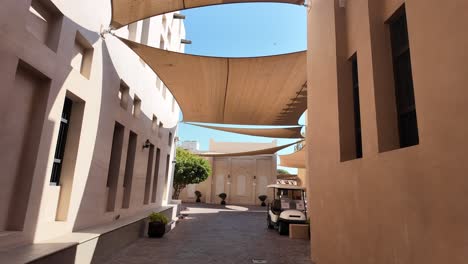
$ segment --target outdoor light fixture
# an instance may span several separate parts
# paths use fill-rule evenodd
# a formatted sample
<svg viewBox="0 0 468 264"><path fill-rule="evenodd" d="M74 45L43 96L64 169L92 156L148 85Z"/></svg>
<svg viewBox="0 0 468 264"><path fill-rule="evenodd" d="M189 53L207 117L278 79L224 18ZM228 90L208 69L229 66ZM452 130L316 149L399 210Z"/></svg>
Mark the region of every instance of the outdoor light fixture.
<svg viewBox="0 0 468 264"><path fill-rule="evenodd" d="M174 19L185 19L186 17L186 16L181 14L175 13L173 16Z"/></svg>
<svg viewBox="0 0 468 264"><path fill-rule="evenodd" d="M184 44L192 44L192 41L190 40L185 39L181 39L181 43Z"/></svg>
<svg viewBox="0 0 468 264"><path fill-rule="evenodd" d="M142 147L143 149L148 148L149 148L151 144L149 140L150 139L147 139Z"/></svg>

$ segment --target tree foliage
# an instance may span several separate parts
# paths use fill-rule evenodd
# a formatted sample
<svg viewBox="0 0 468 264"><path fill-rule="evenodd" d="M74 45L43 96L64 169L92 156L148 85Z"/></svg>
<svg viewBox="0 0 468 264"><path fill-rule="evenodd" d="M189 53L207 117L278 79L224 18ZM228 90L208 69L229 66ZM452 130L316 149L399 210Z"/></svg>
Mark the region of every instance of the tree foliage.
<svg viewBox="0 0 468 264"><path fill-rule="evenodd" d="M204 159L181 148L177 148L176 153L176 160L174 176L173 187L174 188L173 199L178 199L180 192L189 184L197 184L202 182L206 180L211 173L211 167L208 161Z"/></svg>
<svg viewBox="0 0 468 264"><path fill-rule="evenodd" d="M277 169L277 174L280 175L285 175L290 174L287 170L283 169Z"/></svg>

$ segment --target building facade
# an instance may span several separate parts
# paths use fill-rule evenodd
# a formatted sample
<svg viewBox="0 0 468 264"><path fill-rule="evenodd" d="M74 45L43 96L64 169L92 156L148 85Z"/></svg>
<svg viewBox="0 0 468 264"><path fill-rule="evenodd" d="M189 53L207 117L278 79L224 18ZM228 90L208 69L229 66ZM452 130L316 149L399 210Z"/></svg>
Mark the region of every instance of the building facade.
<svg viewBox="0 0 468 264"><path fill-rule="evenodd" d="M227 197L226 202L230 204L249 205L258 205L261 203L257 196L262 195L268 195L266 185L276 183L277 154L272 155L245 156L237 157L210 157L208 160L212 167L212 174L203 183L189 185L182 191L179 198L184 201L189 202L193 202L197 199L194 193L197 190L202 193L201 202L219 204L222 200L217 196L221 193L226 193ZM248 151L269 148L278 146L276 140L269 143L252 143L230 142L217 142L211 139L210 141L209 152L224 153L231 153Z"/></svg>
<svg viewBox="0 0 468 264"><path fill-rule="evenodd" d="M197 153L199 150L199 142L197 141L184 141L180 143L180 147L183 149L187 150L193 153Z"/></svg>
<svg viewBox="0 0 468 264"><path fill-rule="evenodd" d="M0 136L2 174L0 178L0 243L1 249L33 243L39 243L96 226L113 225L123 219L141 219L151 211L162 208L170 202L173 161L179 113L177 103L165 86L142 60L110 33L101 37L100 33L109 26L111 10L110 1L6 0L0 3L0 75L2 80L0 118L3 127ZM185 51L180 39L185 37L183 20L175 19L172 13L131 24L115 32L119 36L153 46L180 52Z"/></svg>
<svg viewBox="0 0 468 264"><path fill-rule="evenodd" d="M464 0L439 1L395 0L365 0L329 1L311 0L308 5L308 121L307 137L308 152L308 203L311 214L311 257L317 263L465 263L468 258L468 220L467 177L468 165L466 156L468 127L466 123L467 115L468 51L467 21L468 2Z"/></svg>

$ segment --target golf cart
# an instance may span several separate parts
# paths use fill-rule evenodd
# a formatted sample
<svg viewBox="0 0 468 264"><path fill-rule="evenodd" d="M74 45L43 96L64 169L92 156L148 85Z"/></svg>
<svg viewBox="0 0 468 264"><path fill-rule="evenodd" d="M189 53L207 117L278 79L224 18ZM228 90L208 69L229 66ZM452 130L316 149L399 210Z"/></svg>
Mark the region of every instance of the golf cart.
<svg viewBox="0 0 468 264"><path fill-rule="evenodd" d="M269 229L278 229L279 235L287 235L289 232L289 224L305 224L307 221L305 195L305 188L293 185L281 184L273 184L266 187L273 190L273 200L268 205L267 225Z"/></svg>

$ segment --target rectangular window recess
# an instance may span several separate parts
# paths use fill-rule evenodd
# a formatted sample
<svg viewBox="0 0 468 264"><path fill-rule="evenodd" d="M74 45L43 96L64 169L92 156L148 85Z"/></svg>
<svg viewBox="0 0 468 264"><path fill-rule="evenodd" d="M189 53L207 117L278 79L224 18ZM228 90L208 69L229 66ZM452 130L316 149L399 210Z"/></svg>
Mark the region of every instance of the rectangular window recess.
<svg viewBox="0 0 468 264"><path fill-rule="evenodd" d="M30 33L43 44L56 53L57 50L60 37L62 20L63 16L57 7L49 0L32 0L29 10L29 13L26 18L26 30Z"/></svg>
<svg viewBox="0 0 468 264"><path fill-rule="evenodd" d="M62 168L62 161L64 156L67 139L68 134L69 122L68 122L70 118L72 110L73 102L72 100L66 97L65 99L61 120L58 136L56 144L56 148L55 152L51 178L50 177L50 182L59 185L60 183L60 179Z"/></svg>
<svg viewBox="0 0 468 264"><path fill-rule="evenodd" d="M360 107L359 88L358 69L357 54L353 54L355 55L351 58L352 66L352 71L353 93L353 98L354 120L354 124L355 146L355 158L363 158L362 147L362 137L361 124Z"/></svg>
<svg viewBox="0 0 468 264"><path fill-rule="evenodd" d="M121 81L119 89L119 93L120 105L124 110L127 110L128 109L129 99L130 99L129 88L123 81Z"/></svg>
<svg viewBox="0 0 468 264"><path fill-rule="evenodd" d="M396 103L398 127L400 147L401 148L417 145L419 144L419 139L413 82L411 60L405 6L403 5L392 17L388 22L390 30L394 74Z"/></svg>
<svg viewBox="0 0 468 264"><path fill-rule="evenodd" d="M114 211L115 207L115 201L117 194L117 187L119 175L121 159L124 137L124 126L117 122L115 122L114 130L112 139L111 152L108 173L107 181L108 193L107 200L106 211Z"/></svg>
<svg viewBox="0 0 468 264"><path fill-rule="evenodd" d="M80 72L85 78L89 79L91 74L91 70L92 66L94 49L88 40L78 31L77 31L75 39L75 43L73 52L73 56L71 62L71 66Z"/></svg>
<svg viewBox="0 0 468 264"><path fill-rule="evenodd" d="M342 162L361 158L363 157L362 142L361 116L360 111L358 64L357 53L355 53L346 61L340 62L339 67L342 68L338 77L338 99L339 121L340 158Z"/></svg>

